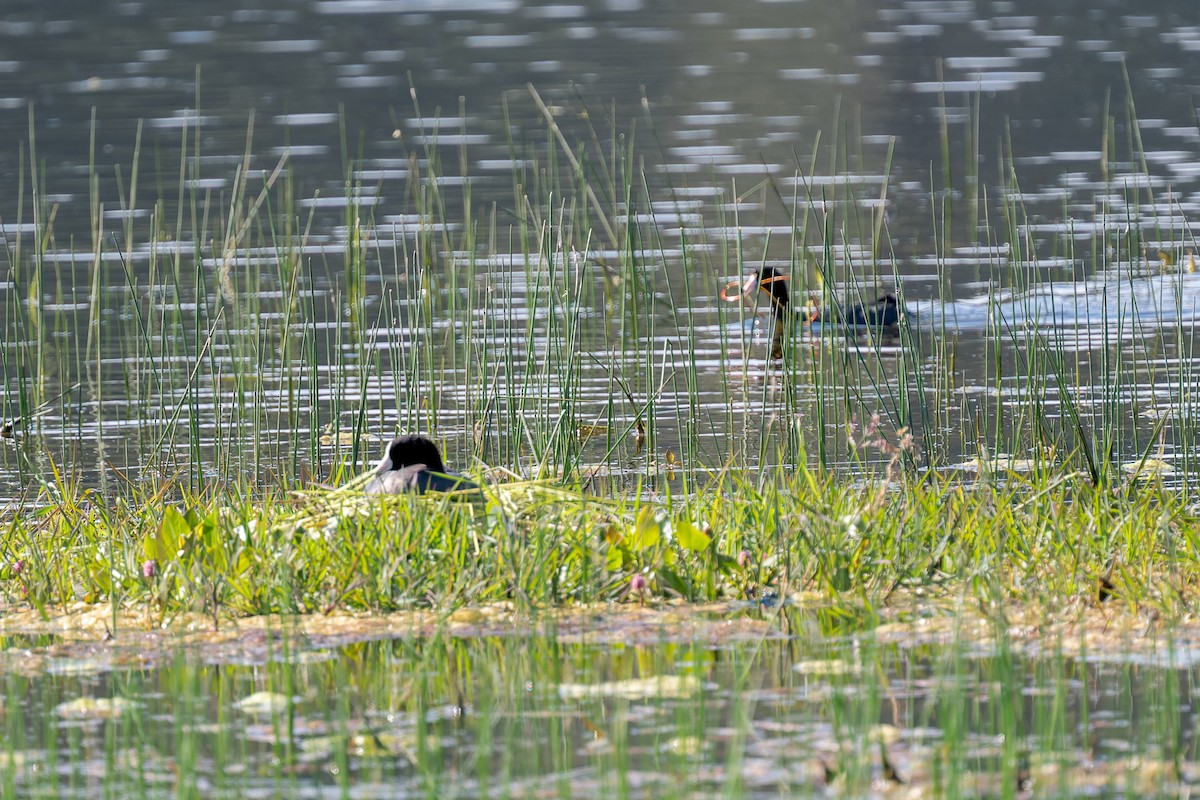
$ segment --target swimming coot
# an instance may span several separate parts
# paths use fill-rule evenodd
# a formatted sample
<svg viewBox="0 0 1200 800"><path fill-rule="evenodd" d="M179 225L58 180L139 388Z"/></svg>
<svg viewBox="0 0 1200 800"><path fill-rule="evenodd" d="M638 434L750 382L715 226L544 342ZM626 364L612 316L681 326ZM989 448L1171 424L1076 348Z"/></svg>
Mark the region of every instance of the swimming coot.
<svg viewBox="0 0 1200 800"><path fill-rule="evenodd" d="M421 493L432 491L445 492L478 489L478 484L446 470L436 444L426 437L419 435L396 436L388 446L386 454L377 467L374 475L362 490L367 494L396 494L412 492Z"/></svg>
<svg viewBox="0 0 1200 800"><path fill-rule="evenodd" d="M787 278L772 267L763 267L759 272L751 273L744 283L732 282L721 292L721 299L729 301L747 301L754 302L759 289L771 297L773 314L770 328L772 340L771 349L771 357L775 359L781 358L786 327L785 321L789 314L789 293L786 283ZM729 291L735 287L741 288L739 293Z"/></svg>
<svg viewBox="0 0 1200 800"><path fill-rule="evenodd" d="M812 298L800 309L805 324L820 323L854 327L863 327L886 330L896 330L904 310L895 295L886 293L881 295L872 303L859 303L846 307L837 304L823 309ZM786 276L773 267L765 266L751 276L743 285L742 296L751 300L758 291L763 291L771 298L775 323L772 347L772 356L777 358L781 355L785 320L789 317L790 299Z"/></svg>

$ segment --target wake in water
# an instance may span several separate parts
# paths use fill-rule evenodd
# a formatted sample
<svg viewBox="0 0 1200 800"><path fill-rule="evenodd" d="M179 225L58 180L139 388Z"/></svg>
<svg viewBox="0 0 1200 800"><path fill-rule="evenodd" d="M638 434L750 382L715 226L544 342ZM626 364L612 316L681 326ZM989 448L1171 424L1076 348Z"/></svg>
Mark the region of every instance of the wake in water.
<svg viewBox="0 0 1200 800"><path fill-rule="evenodd" d="M874 301L852 302L821 309L813 298L798 307L791 303L786 277L770 266L750 274L744 283L732 281L720 295L727 301L751 301L761 293L769 297L769 307L775 319L772 355L778 358L786 326L793 317L812 330L875 330L882 334L898 334L901 317L916 331L999 331L1023 328L1057 329L1097 327L1108 333L1126 333L1149 329L1167 329L1200 321L1200 273L1178 273L1142 276L1108 276L1081 281L1045 282L1025 290L999 289L973 297L950 300L916 300L899 304L894 295L884 294Z"/></svg>
<svg viewBox="0 0 1200 800"><path fill-rule="evenodd" d="M991 328L1037 327L1041 328L1103 326L1108 329L1125 331L1191 325L1200 319L1200 274L1183 273L1142 277L1109 277L1078 282L1046 283L1025 291L1003 290L975 297L950 301L929 300L906 303L909 325L922 330L985 330Z"/></svg>

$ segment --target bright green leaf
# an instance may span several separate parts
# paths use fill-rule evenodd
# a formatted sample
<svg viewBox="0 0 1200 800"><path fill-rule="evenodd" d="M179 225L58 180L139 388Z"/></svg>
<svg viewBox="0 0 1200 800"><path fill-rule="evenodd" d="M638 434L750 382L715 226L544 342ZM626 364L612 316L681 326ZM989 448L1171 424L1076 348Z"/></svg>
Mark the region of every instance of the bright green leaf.
<svg viewBox="0 0 1200 800"><path fill-rule="evenodd" d="M702 552L710 546L711 540L702 530L688 520L680 520L674 525L675 536L680 546L687 550L695 552Z"/></svg>
<svg viewBox="0 0 1200 800"><path fill-rule="evenodd" d="M168 506L164 512L163 518L156 536L147 536L143 541L143 547L147 558L163 564L174 559L178 552L182 538L190 532L190 528L184 516L174 506Z"/></svg>
<svg viewBox="0 0 1200 800"><path fill-rule="evenodd" d="M614 572L619 571L624 567L624 554L621 548L616 546L610 546L606 555L606 568L610 571Z"/></svg>
<svg viewBox="0 0 1200 800"><path fill-rule="evenodd" d="M662 525L655 510L649 506L645 506L638 515L632 539L631 547L636 553L656 546L660 542L662 531Z"/></svg>
<svg viewBox="0 0 1200 800"><path fill-rule="evenodd" d="M204 540L209 547L216 543L221 543L220 530L220 522L218 510L214 508L211 512L198 523Z"/></svg>
<svg viewBox="0 0 1200 800"><path fill-rule="evenodd" d="M692 591L690 585L678 574L674 571L669 569L660 569L657 576L664 586L685 599L692 599Z"/></svg>
<svg viewBox="0 0 1200 800"><path fill-rule="evenodd" d="M738 574L741 570L735 558L726 555L718 554L716 560L717 567L720 572L726 575L733 575Z"/></svg>
<svg viewBox="0 0 1200 800"><path fill-rule="evenodd" d="M183 515L183 517L189 529L194 529L201 524L202 520L197 509L193 507L188 509Z"/></svg>
<svg viewBox="0 0 1200 800"><path fill-rule="evenodd" d="M198 521L194 528L214 568L223 574L228 568L228 559L226 554L225 545L220 534L218 511L214 509L204 518Z"/></svg>
<svg viewBox="0 0 1200 800"><path fill-rule="evenodd" d="M103 564L89 566L89 575L94 586L103 594L111 594L112 590L112 582L108 566Z"/></svg>

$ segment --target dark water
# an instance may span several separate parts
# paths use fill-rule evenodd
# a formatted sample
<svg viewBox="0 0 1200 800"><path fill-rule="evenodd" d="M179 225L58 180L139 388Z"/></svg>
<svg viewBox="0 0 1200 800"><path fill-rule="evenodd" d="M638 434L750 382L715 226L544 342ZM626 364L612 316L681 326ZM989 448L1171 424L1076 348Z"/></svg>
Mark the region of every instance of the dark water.
<svg viewBox="0 0 1200 800"><path fill-rule="evenodd" d="M765 620L742 620L744 634L717 645L680 639L666 627L623 636L585 627L568 635L402 638L353 643L347 633L307 635L256 627L220 636L194 634L174 643L129 630L106 645L21 636L0 639L5 735L0 751L0 794L7 796L297 796L403 797L416 796L656 797L894 795L998 797L1166 796L1189 791L1200 777L1195 764L1195 720L1189 696L1196 677L1194 651L1166 644L1129 657L1116 639L1092 649L1051 638L1034 643L976 640L936 619L849 636L819 634L816 620L796 616L802 635L786 636Z"/></svg>
<svg viewBox="0 0 1200 800"><path fill-rule="evenodd" d="M1200 173L1193 102L1200 37L1190 2L1156 2L1135 12L1124 3L930 2L561 3L329 0L307 3L34 3L10 5L0 22L0 195L3 407L13 417L51 401L18 448L0 453L5 495L33 486L53 460L95 484L111 470L185 472L194 481L324 472L333 460L376 454L379 443L320 444L312 431L362 429L385 439L397 428L435 430L460 464L473 454L514 468L578 458L645 472L670 449L693 467L739 455L749 463L831 448L849 421L881 411L890 429L911 424L931 467L953 465L998 429L1022 453L1017 407L1037 397L1054 418L1065 401L1052 370L1068 375L1090 432L1114 437L1119 459L1142 454L1149 444L1187 470L1191 454L1192 329L1200 278L1186 270ZM802 342L796 369L780 380L743 335L742 314L715 299L724 282L737 276L744 263L776 262L811 287L819 263L831 288L861 281L865 296L900 282L923 338L911 348L863 340ZM833 370L855 397L816 414L822 395L803 380L826 346L848 366ZM555 118L606 214L595 213L544 116ZM604 439L562 455L567 431L603 422ZM635 448L628 433L641 413L651 430L648 450ZM788 450L763 454L761 441L792 441Z"/></svg>

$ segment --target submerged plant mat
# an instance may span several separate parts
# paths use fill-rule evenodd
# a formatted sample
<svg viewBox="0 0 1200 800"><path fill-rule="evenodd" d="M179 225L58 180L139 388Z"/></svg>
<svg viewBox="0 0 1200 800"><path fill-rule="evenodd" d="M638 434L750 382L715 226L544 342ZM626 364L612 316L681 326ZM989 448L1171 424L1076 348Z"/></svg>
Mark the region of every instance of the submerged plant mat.
<svg viewBox="0 0 1200 800"><path fill-rule="evenodd" d="M0 619L0 636L43 636L54 643L36 648L16 641L0 653L0 673L45 674L50 668L110 671L170 667L182 648L201 662L237 664L297 663L334 657L341 646L357 642L411 637L504 638L518 649L524 636L623 648L684 642L724 649L734 645L752 649L763 640L822 640L821 619L846 616L849 604L811 593L796 593L773 607L750 603L610 603L528 612L510 602L464 607L449 613L419 610L380 614L337 612L301 616L269 615L215 620L202 614L178 615L165 627L142 606L81 603L48 612L9 609ZM903 649L959 651L983 659L1000 652L1029 656L1121 660L1171 669L1200 664L1200 619L1182 618L1166 624L1153 612L1091 599L1057 607L1028 602L984 607L970 597L924 591L897 591L885 607L857 606L853 637ZM874 723L837 734L817 722L766 718L750 720L749 737L719 726L664 738L659 749L693 765L695 797L735 779L751 793L791 788L824 790L840 796L928 797L945 790L945 758L934 733ZM730 703L730 690L669 660L634 677L587 682L561 681L550 688L561 704L543 711L594 732L582 755L596 760L613 757L612 729L636 722L653 727L658 704ZM343 757L408 765L422 764L416 733L403 725L378 728L354 718L346 731L334 731L304 708L311 700L262 689L231 700L247 740L277 746L292 714L296 742L295 769L317 768ZM1121 754L1105 760L1071 750L1025 754L1015 777L981 768L959 776L957 786L968 795L1004 796L1015 779L1032 796L1065 784L1084 793L1122 787L1136 793L1174 792L1194 785L1200 774L1193 762ZM853 659L854 648L842 648L840 657L828 657L824 648L801 646L789 667L804 680L806 702L824 704L837 692L875 681L874 671ZM85 696L64 700L54 713L70 724L98 725L127 716L138 700ZM572 777L573 796L599 797L612 788L604 772L585 767ZM620 777L629 788L652 793L671 777L632 764ZM515 780L505 789L513 796L544 796L561 774ZM980 740L972 757L984 765L1002 760L1002 747ZM31 751L4 756L12 770L40 756ZM714 756L739 741L745 752L736 761ZM608 708L609 722L596 711Z"/></svg>
<svg viewBox="0 0 1200 800"><path fill-rule="evenodd" d="M272 615L214 620L201 614L181 615L164 627L143 607L79 603L41 613L32 609L0 609L0 636L52 636L56 643L43 648L20 647L0 650L0 671L89 675L113 670L151 667L183 646L193 648L208 663L306 662L332 658L332 649L359 642L406 638L550 637L558 642L639 646L678 643L718 646L808 635L825 618L846 616L847 607L800 592L774 608L742 602L705 603L609 604L521 612L510 602L460 609L447 615L425 610L386 613L346 612L296 616ZM855 634L902 647L967 645L987 652L1003 644L1007 651L1035 657L1050 653L1100 660L1108 659L1179 668L1200 665L1200 616L1188 615L1166 622L1157 611L1086 600L1064 605L1012 603L988 609L967 598L898 592L888 607L860 608ZM792 667L799 673L825 677L857 674L859 666L845 661L799 660Z"/></svg>

